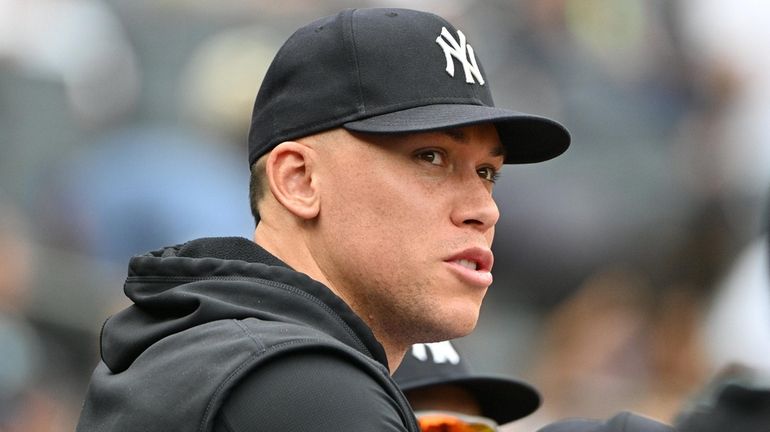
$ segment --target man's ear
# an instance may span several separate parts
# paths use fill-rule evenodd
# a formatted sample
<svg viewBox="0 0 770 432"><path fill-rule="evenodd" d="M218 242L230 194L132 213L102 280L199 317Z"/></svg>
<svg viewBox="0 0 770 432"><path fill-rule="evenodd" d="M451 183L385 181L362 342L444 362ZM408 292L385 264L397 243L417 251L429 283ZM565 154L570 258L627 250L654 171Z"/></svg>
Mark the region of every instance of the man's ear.
<svg viewBox="0 0 770 432"><path fill-rule="evenodd" d="M314 171L314 150L307 146L293 141L286 141L278 145L270 152L266 164L266 174L271 192L280 204L288 211L298 217L306 220L315 218L320 210L320 194L317 188L317 182Z"/></svg>

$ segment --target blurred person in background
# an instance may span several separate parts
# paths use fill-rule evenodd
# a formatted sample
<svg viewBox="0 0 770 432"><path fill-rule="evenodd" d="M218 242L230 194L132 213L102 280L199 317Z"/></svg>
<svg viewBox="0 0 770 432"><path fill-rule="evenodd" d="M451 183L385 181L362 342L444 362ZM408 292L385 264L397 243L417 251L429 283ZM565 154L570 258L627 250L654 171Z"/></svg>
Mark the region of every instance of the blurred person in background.
<svg viewBox="0 0 770 432"><path fill-rule="evenodd" d="M685 400L709 377L710 367L706 350L708 345L701 336L701 327L710 297L729 256L728 230L724 215L717 205L705 209L691 221L675 250L667 254L664 278L649 276L641 267L628 264L597 269L576 291L547 314L534 349L534 360L529 372L522 374L537 386L544 396L544 405L540 411L523 422L535 427L559 418L582 415L602 419L621 409L630 409L664 422L672 422Z"/></svg>
<svg viewBox="0 0 770 432"><path fill-rule="evenodd" d="M530 430L556 420L571 417L607 418L622 409L638 412L668 423L684 397L701 382L702 366L698 360L700 352L693 342L697 303L684 302L672 297L670 306L657 304L655 293L649 283L639 273L628 268L612 268L598 273L587 281L579 290L552 311L544 326L529 379L537 385L544 398L543 408L515 427L517 431Z"/></svg>
<svg viewBox="0 0 770 432"><path fill-rule="evenodd" d="M548 421L566 417L579 416L602 418L612 413L616 404L630 408L636 404L643 393L646 381L637 378L649 374L647 360L649 347L645 342L648 319L649 288L638 275L627 269L609 269L586 281L575 293L552 311L544 325L534 364L533 378L544 395L544 406L537 415ZM602 400L611 400L613 404L601 404Z"/></svg>
<svg viewBox="0 0 770 432"><path fill-rule="evenodd" d="M102 360L93 373L77 430L164 430L195 427L205 430L419 430L411 409L390 375L413 343L463 336L475 327L482 300L492 280L492 241L499 214L491 189L503 164L540 162L556 157L567 149L571 137L563 126L549 119L494 107L487 78L466 36L437 15L405 9L361 9L344 11L303 26L288 39L276 55L258 93L249 134L249 164L252 168L251 203L256 225L252 242L241 237L198 239L131 258L124 292L134 303L105 322L101 336Z"/></svg>
<svg viewBox="0 0 770 432"><path fill-rule="evenodd" d="M461 355L450 341L436 343L416 344L410 348L393 377L404 393L415 413L422 432L459 432L468 431L491 432L500 430L500 426L525 417L535 411L540 404L540 396L534 388L525 382L500 375L483 374L473 371L466 357Z"/></svg>

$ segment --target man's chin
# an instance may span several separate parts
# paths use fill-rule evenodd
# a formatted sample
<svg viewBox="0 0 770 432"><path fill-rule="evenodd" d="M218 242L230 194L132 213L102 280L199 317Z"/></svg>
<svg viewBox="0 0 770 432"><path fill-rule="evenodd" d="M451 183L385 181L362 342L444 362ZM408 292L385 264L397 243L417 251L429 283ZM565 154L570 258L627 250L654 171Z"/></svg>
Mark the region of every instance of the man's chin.
<svg viewBox="0 0 770 432"><path fill-rule="evenodd" d="M476 327L478 320L478 310L474 313L447 315L447 319L443 319L434 325L434 330L430 342L439 342L463 337L469 335Z"/></svg>

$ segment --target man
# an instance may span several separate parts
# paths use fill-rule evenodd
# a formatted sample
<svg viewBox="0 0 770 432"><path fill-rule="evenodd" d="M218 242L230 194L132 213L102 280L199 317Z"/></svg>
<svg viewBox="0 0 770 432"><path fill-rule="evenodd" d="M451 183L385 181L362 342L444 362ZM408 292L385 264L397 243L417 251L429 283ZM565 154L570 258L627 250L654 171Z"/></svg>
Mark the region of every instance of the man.
<svg viewBox="0 0 770 432"><path fill-rule="evenodd" d="M399 367L392 376L404 393L415 413L422 432L442 431L447 432L469 430L480 432L494 432L499 430L498 426L524 417L534 412L540 406L540 396L534 388L525 382L502 376L473 373L466 358L462 356L449 341L434 343L416 344L408 351Z"/></svg>
<svg viewBox="0 0 770 432"><path fill-rule="evenodd" d="M348 10L312 23L296 31L277 53L257 94L249 137L249 162L252 166L251 202L258 223L253 242L242 239L200 239L131 259L125 290L134 305L106 321L101 336L102 358L92 378L77 430L146 431L189 430L240 431L257 430L296 431L418 431L412 411L390 375L412 343L450 339L469 333L475 325L481 301L492 280L490 247L499 214L491 192L501 164L544 161L563 153L570 140L565 129L553 121L493 107L486 76L465 36L439 16L403 9Z"/></svg>

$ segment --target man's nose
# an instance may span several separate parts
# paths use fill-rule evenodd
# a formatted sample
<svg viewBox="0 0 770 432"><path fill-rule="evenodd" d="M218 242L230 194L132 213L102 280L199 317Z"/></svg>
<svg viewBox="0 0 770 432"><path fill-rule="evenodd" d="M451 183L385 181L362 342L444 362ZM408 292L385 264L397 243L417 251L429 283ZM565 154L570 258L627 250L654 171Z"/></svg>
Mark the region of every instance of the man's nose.
<svg viewBox="0 0 770 432"><path fill-rule="evenodd" d="M464 179L462 185L458 185L452 213L452 220L455 225L460 226L470 226L482 232L486 232L496 224L500 216L498 207L487 185L484 184L485 180L479 178L474 172L474 179Z"/></svg>

